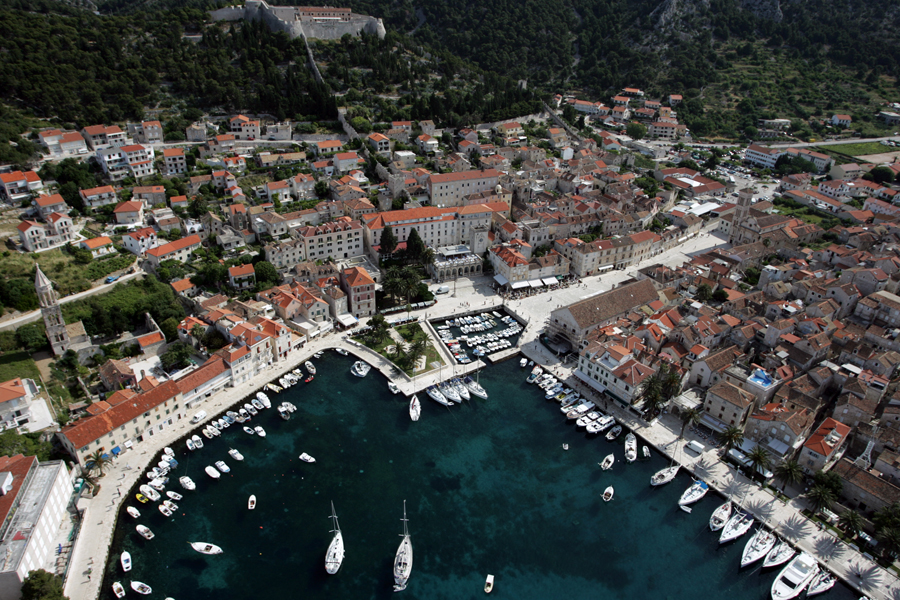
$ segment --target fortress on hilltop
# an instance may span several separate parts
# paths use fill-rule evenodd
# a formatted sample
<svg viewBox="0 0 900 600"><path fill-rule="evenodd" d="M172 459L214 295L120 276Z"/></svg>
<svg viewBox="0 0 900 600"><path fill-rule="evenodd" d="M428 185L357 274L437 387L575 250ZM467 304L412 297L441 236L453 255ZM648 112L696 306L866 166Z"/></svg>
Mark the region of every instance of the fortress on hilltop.
<svg viewBox="0 0 900 600"><path fill-rule="evenodd" d="M283 31L293 38L300 37L308 39L340 39L345 33L356 37L362 32L384 38L385 29L381 19L352 13L349 8L298 6L271 6L264 0L246 0L244 6L229 7L210 12L214 21L233 21L243 19L262 19L272 31Z"/></svg>

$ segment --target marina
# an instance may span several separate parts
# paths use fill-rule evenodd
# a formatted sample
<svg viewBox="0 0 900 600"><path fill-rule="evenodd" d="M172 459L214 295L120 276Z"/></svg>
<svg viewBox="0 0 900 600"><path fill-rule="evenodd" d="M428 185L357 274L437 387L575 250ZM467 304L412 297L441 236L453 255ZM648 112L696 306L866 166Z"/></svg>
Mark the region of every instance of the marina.
<svg viewBox="0 0 900 600"><path fill-rule="evenodd" d="M403 594L417 598L469 597L483 589L486 571L502 577L502 592L521 598L614 596L644 598L730 595L737 600L768 597L778 569L739 568L745 543L721 545L707 524L722 498L697 502L691 515L678 510L678 499L692 482L682 471L669 486L650 487L648 478L671 464L662 453L637 463L625 462L623 436L613 441L587 434L549 407L540 388L524 383L529 371L510 360L482 371L479 381L491 399L465 401L452 412L430 401L422 404L419 422L409 420L409 399L350 374L351 359L332 353L319 361L315 382L290 389L271 400L296 404L295 418L284 422L274 410L263 410L250 424L268 429L268 437L247 436L232 427L192 454L182 442L172 443L178 463L167 477L191 477L198 483L169 519L155 511L139 521L153 529L154 539L146 540L136 534L132 517L122 519L114 537L100 597L114 598L112 583L122 580L118 557L127 550L134 559L134 575L160 597L236 599L295 594L316 598L387 597L396 581L392 568L397 550L398 511L405 499L409 521L415 524L416 566ZM340 510L340 526L347 551L339 572L330 577L322 566L330 540L331 499ZM199 471L226 457L231 446L245 457L215 482ZM223 550L222 555L200 556L186 543L200 539ZM839 582L826 596L842 600L859 597ZM616 457L617 468L606 472L596 464L611 452ZM320 459L310 466L296 457L303 450ZM615 484L615 501L606 504L600 496ZM252 492L260 501L255 510L247 511L247 498ZM248 572L267 573L265 580L245 576ZM641 554L649 557L638 564L627 557ZM280 575L284 564L293 565L290 576ZM560 441L570 449L560 453Z"/></svg>

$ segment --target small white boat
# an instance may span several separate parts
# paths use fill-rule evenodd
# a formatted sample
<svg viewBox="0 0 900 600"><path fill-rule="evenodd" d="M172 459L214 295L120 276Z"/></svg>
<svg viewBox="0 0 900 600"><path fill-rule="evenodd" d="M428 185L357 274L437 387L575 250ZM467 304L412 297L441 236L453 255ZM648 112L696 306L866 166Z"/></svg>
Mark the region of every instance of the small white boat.
<svg viewBox="0 0 900 600"><path fill-rule="evenodd" d="M836 577L830 572L824 569L822 569L811 581L807 590L807 597L811 597L825 592L832 588L836 582Z"/></svg>
<svg viewBox="0 0 900 600"><path fill-rule="evenodd" d="M304 366L310 375L315 375L317 371L316 368L312 362L308 361L304 362Z"/></svg>
<svg viewBox="0 0 900 600"><path fill-rule="evenodd" d="M617 425L607 433L606 438L608 441L612 441L621 434L623 429L621 425Z"/></svg>
<svg viewBox="0 0 900 600"><path fill-rule="evenodd" d="M170 457L174 457L174 450L170 447L165 447L163 450L164 454Z"/></svg>
<svg viewBox="0 0 900 600"><path fill-rule="evenodd" d="M256 506L256 497L255 495L251 495L248 500L248 509L250 510L254 510Z"/></svg>
<svg viewBox="0 0 900 600"><path fill-rule="evenodd" d="M721 530L730 519L732 515L733 505L731 501L727 501L716 509L711 516L709 526L712 532Z"/></svg>
<svg viewBox="0 0 900 600"><path fill-rule="evenodd" d="M206 439L212 439L213 435L210 430L208 425L201 430L201 432Z"/></svg>
<svg viewBox="0 0 900 600"><path fill-rule="evenodd" d="M764 559L763 567L766 568L780 565L791 559L796 553L792 547L784 540L779 540Z"/></svg>
<svg viewBox="0 0 900 600"><path fill-rule="evenodd" d="M527 377L526 382L529 383L534 383L537 379L543 372L543 368L538 365L536 365L529 376Z"/></svg>
<svg viewBox="0 0 900 600"><path fill-rule="evenodd" d="M230 471L230 469L224 461L217 461L215 464L216 468L223 474L231 472Z"/></svg>
<svg viewBox="0 0 900 600"><path fill-rule="evenodd" d="M305 462L310 463L314 463L316 462L315 458L308 454L304 452L298 457Z"/></svg>
<svg viewBox="0 0 900 600"><path fill-rule="evenodd" d="M485 582L484 589L485 593L489 593L493 590L494 584L494 575L488 574Z"/></svg>
<svg viewBox="0 0 900 600"><path fill-rule="evenodd" d="M266 394L262 392L257 392L256 397L256 398L265 409L265 405L267 400L269 401L269 406L271 406L271 402Z"/></svg>
<svg viewBox="0 0 900 600"><path fill-rule="evenodd" d="M171 511L174 513L178 509L178 505L174 502L170 500L165 500L162 505L166 507Z"/></svg>
<svg viewBox="0 0 900 600"><path fill-rule="evenodd" d="M126 595L126 591L120 582L115 582L111 585L116 598L122 598Z"/></svg>
<svg viewBox="0 0 900 600"><path fill-rule="evenodd" d="M392 381L388 381L388 387L392 394L396 395L400 393L401 391L399 387L393 382Z"/></svg>
<svg viewBox="0 0 900 600"><path fill-rule="evenodd" d="M614 490L613 486L608 486L604 492L602 497L604 502L608 502L613 499L614 491Z"/></svg>
<svg viewBox="0 0 900 600"><path fill-rule="evenodd" d="M212 466L208 466L204 468L207 475L214 479L218 479L220 478L220 474L218 470L217 470Z"/></svg>
<svg viewBox="0 0 900 600"><path fill-rule="evenodd" d="M124 572L129 572L132 568L132 561L130 553L126 551L121 553L120 560L122 567Z"/></svg>
<svg viewBox="0 0 900 600"><path fill-rule="evenodd" d="M136 527L137 532L143 537L148 540L152 540L155 536L149 528L143 525L138 524Z"/></svg>
<svg viewBox="0 0 900 600"><path fill-rule="evenodd" d="M421 404L417 396L415 394L410 401L409 410L410 417L413 422L418 421L420 417L421 413Z"/></svg>
<svg viewBox="0 0 900 600"><path fill-rule="evenodd" d="M134 518L138 518L140 517L140 513L138 509L134 507L129 506L126 510L129 515Z"/></svg>
<svg viewBox="0 0 900 600"><path fill-rule="evenodd" d="M601 463L598 463L603 470L607 470L611 469L615 461L614 454L610 453L611 454L607 455Z"/></svg>
<svg viewBox="0 0 900 600"><path fill-rule="evenodd" d="M148 585L142 582L134 580L130 583L131 587L136 592L143 595L148 595L152 593L152 588Z"/></svg>
<svg viewBox="0 0 900 600"><path fill-rule="evenodd" d="M678 502L679 506L687 506L700 500L708 492L709 488L708 484L701 480L696 481L683 493Z"/></svg>
<svg viewBox="0 0 900 600"><path fill-rule="evenodd" d="M237 450L233 448L229 449L228 454L233 458L238 461L243 461L244 459L243 455Z"/></svg>
<svg viewBox="0 0 900 600"><path fill-rule="evenodd" d="M566 451L569 449L569 445L567 443L563 443L562 445L562 449Z"/></svg>
<svg viewBox="0 0 900 600"><path fill-rule="evenodd" d="M255 435L255 433L254 429L253 429L248 426L243 426L243 431L248 434L251 435Z"/></svg>
<svg viewBox="0 0 900 600"><path fill-rule="evenodd" d="M159 511L165 516L167 517L171 517L173 513L173 511L169 507L164 504L160 504L158 507Z"/></svg>
<svg viewBox="0 0 900 600"><path fill-rule="evenodd" d="M340 568L345 554L345 550L342 535L334 507L332 502L331 506L332 510L333 529L331 531L334 535L327 549L325 563L327 574L336 574Z"/></svg>
<svg viewBox="0 0 900 600"><path fill-rule="evenodd" d="M523 358L525 357L521 358L519 364L520 368L525 368L527 365L527 358Z"/></svg>
<svg viewBox="0 0 900 600"><path fill-rule="evenodd" d="M260 426L256 426L253 431L260 437L266 437L266 433L264 429Z"/></svg>
<svg viewBox="0 0 900 600"><path fill-rule="evenodd" d="M195 447L195 449L202 449L204 445L201 438L197 435L195 434L190 438L193 443Z"/></svg>
<svg viewBox="0 0 900 600"><path fill-rule="evenodd" d="M186 476L179 477L179 481L183 488L187 490L192 491L196 489L196 485L190 477Z"/></svg>
<svg viewBox="0 0 900 600"><path fill-rule="evenodd" d="M756 533L750 538L745 546L742 556L741 563L741 567L747 566L765 557L771 550L777 542L776 536L765 528L760 527Z"/></svg>
<svg viewBox="0 0 900 600"><path fill-rule="evenodd" d="M193 549L198 552L203 554L212 555L223 554L223 549L215 545L204 542L188 542Z"/></svg>
<svg viewBox="0 0 900 600"><path fill-rule="evenodd" d="M732 541L744 535L752 526L754 522L754 518L747 512L743 511L737 511L725 525L721 532L719 540L720 544Z"/></svg>
<svg viewBox="0 0 900 600"><path fill-rule="evenodd" d="M676 476L680 466L676 465L662 469L654 474L651 478L651 486L659 486L671 482Z"/></svg>
<svg viewBox="0 0 900 600"><path fill-rule="evenodd" d="M172 491L167 491L166 493L169 498L175 501L180 501L184 497L180 494L176 492Z"/></svg>
<svg viewBox="0 0 900 600"><path fill-rule="evenodd" d="M771 600L789 600L800 595L809 584L819 571L818 563L811 555L805 552L801 552L779 573L772 585L771 592Z"/></svg>
<svg viewBox="0 0 900 600"><path fill-rule="evenodd" d="M626 461L630 463L635 461L637 457L637 451L636 436L630 431L625 438L625 451Z"/></svg>
<svg viewBox="0 0 900 600"><path fill-rule="evenodd" d="M355 361L351 368L351 373L356 376L362 378L366 377L372 367L363 361Z"/></svg>
<svg viewBox="0 0 900 600"><path fill-rule="evenodd" d="M152 501L156 501L160 499L160 494L154 489L148 485L141 485L139 489L144 495Z"/></svg>
<svg viewBox="0 0 900 600"><path fill-rule="evenodd" d="M254 408L259 412L265 409L262 402L257 398L255 398L251 400L251 404L253 408Z"/></svg>
<svg viewBox="0 0 900 600"><path fill-rule="evenodd" d="M319 359L323 356L324 352L322 351L317 351L319 352L314 353L313 357L317 359Z"/></svg>
<svg viewBox="0 0 900 600"><path fill-rule="evenodd" d="M189 438L189 439L186 440L186 445L189 451L194 451L196 450L196 446L194 444L193 440Z"/></svg>
<svg viewBox="0 0 900 600"><path fill-rule="evenodd" d="M646 460L646 459L650 459L651 453L650 455L650 450L648 446L644 445L642 448L642 458Z"/></svg>
<svg viewBox="0 0 900 600"><path fill-rule="evenodd" d="M335 348L335 352L343 356L347 356L348 355L348 351L342 348Z"/></svg>

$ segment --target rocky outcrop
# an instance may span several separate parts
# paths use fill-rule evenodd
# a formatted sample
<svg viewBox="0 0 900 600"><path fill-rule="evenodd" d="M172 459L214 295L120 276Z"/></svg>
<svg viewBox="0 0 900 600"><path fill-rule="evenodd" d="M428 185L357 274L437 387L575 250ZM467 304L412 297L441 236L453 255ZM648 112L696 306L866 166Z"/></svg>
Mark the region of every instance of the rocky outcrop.
<svg viewBox="0 0 900 600"><path fill-rule="evenodd" d="M768 20L772 20L778 22L782 21L783 16L779 0L741 0L741 8L751 13L758 18Z"/></svg>

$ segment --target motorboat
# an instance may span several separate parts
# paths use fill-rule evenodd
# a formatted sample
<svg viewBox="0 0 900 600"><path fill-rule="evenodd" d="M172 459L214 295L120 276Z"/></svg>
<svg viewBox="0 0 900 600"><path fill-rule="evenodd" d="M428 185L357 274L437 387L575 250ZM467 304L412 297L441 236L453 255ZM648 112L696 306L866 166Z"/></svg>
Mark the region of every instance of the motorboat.
<svg viewBox="0 0 900 600"><path fill-rule="evenodd" d="M188 542L192 549L200 553L210 555L214 555L223 554L223 549L215 545L204 542Z"/></svg>
<svg viewBox="0 0 900 600"><path fill-rule="evenodd" d="M201 439L198 435L195 434L190 438L194 445L197 450L202 449L204 445Z"/></svg>
<svg viewBox="0 0 900 600"><path fill-rule="evenodd" d="M784 540L779 540L764 559L763 568L778 566L790 560L796 553L794 549Z"/></svg>
<svg viewBox="0 0 900 600"><path fill-rule="evenodd" d="M329 545L326 553L325 566L328 574L336 574L340 568L345 554L344 543L335 510L332 502L331 504L332 510L331 518L333 522L333 529L330 531L334 534L332 540Z"/></svg>
<svg viewBox="0 0 900 600"><path fill-rule="evenodd" d="M121 553L120 560L124 572L131 571L132 567L132 561L130 553L126 551Z"/></svg>
<svg viewBox="0 0 900 600"><path fill-rule="evenodd" d="M569 446L568 443L563 443L562 445L562 449L565 451L569 450Z"/></svg>
<svg viewBox="0 0 900 600"><path fill-rule="evenodd" d="M395 395L399 394L401 391L399 387L392 381L388 381L388 387L390 392Z"/></svg>
<svg viewBox="0 0 900 600"><path fill-rule="evenodd" d="M686 506L694 503L700 500L708 492L709 488L708 484L705 481L697 480L683 493L678 502L679 506Z"/></svg>
<svg viewBox="0 0 900 600"><path fill-rule="evenodd" d="M474 395L480 397L484 399L488 399L488 394L484 388L477 382L469 376L465 376L462 381L466 388L468 388L469 392Z"/></svg>
<svg viewBox="0 0 900 600"><path fill-rule="evenodd" d="M243 455L237 450L233 448L229 449L228 454L233 458L238 461L243 461L244 459Z"/></svg>
<svg viewBox="0 0 900 600"><path fill-rule="evenodd" d="M426 388L426 393L433 399L437 402L445 406L453 406L454 403L447 399L444 395L436 386L433 385Z"/></svg>
<svg viewBox="0 0 900 600"><path fill-rule="evenodd" d="M183 488L189 491L192 491L196 489L196 485L190 477L186 476L179 477L179 482Z"/></svg>
<svg viewBox="0 0 900 600"><path fill-rule="evenodd" d="M768 554L778 541L776 536L771 532L763 527L760 527L756 533L750 538L745 546L742 556L741 563L742 568L764 558Z"/></svg>
<svg viewBox="0 0 900 600"><path fill-rule="evenodd" d="M172 491L167 491L166 493L169 498L174 501L179 501L183 499L182 495L176 492Z"/></svg>
<svg viewBox="0 0 900 600"><path fill-rule="evenodd" d="M138 509L134 507L129 506L126 510L129 515L134 518L138 518L140 517L140 513Z"/></svg>
<svg viewBox="0 0 900 600"><path fill-rule="evenodd" d="M224 429L224 425L222 421L220 420L215 420L210 422L210 427L214 428L220 431Z"/></svg>
<svg viewBox="0 0 900 600"><path fill-rule="evenodd" d="M222 473L225 474L230 472L230 469L224 461L217 461L215 464L216 468Z"/></svg>
<svg viewBox="0 0 900 600"><path fill-rule="evenodd" d="M650 450L648 446L644 445L642 448L642 455L643 459L647 460L651 458Z"/></svg>
<svg viewBox="0 0 900 600"><path fill-rule="evenodd" d="M348 355L348 351L342 348L335 348L335 353L336 351L339 355L346 356Z"/></svg>
<svg viewBox="0 0 900 600"><path fill-rule="evenodd" d="M370 370L371 370L371 366L363 361L355 361L351 368L351 373L356 376L362 378L366 377Z"/></svg>
<svg viewBox="0 0 900 600"><path fill-rule="evenodd" d="M248 510L254 510L256 506L256 497L255 495L251 495L248 500Z"/></svg>
<svg viewBox="0 0 900 600"><path fill-rule="evenodd" d="M615 454L611 453L605 457L603 461L599 464L603 470L607 470L611 469L615 460L614 455Z"/></svg>
<svg viewBox="0 0 900 600"><path fill-rule="evenodd" d="M252 416L257 416L258 412L256 408L250 403L244 403L243 408Z"/></svg>
<svg viewBox="0 0 900 600"><path fill-rule="evenodd" d="M319 359L323 356L324 352L322 351L317 351L319 352L314 353L313 357L317 359Z"/></svg>
<svg viewBox="0 0 900 600"><path fill-rule="evenodd" d="M595 420L600 418L600 413L593 411L579 417L576 421L576 425L579 427L585 427Z"/></svg>
<svg viewBox="0 0 900 600"><path fill-rule="evenodd" d="M148 595L152 593L152 588L148 585L142 582L134 580L130 584L132 589L136 592L142 595Z"/></svg>
<svg viewBox="0 0 900 600"><path fill-rule="evenodd" d="M212 466L208 466L204 469L207 475L214 479L218 479L220 478L220 474L218 470L217 470Z"/></svg>
<svg viewBox="0 0 900 600"><path fill-rule="evenodd" d="M484 590L486 594L492 592L494 585L494 575L488 574L485 581Z"/></svg>
<svg viewBox="0 0 900 600"><path fill-rule="evenodd" d="M614 490L613 486L608 486L605 490L603 494L602 498L604 502L608 502L613 499L614 491Z"/></svg>
<svg viewBox="0 0 900 600"><path fill-rule="evenodd" d="M607 433L606 438L607 440L612 441L616 439L621 433L623 429L621 425L617 425Z"/></svg>
<svg viewBox="0 0 900 600"><path fill-rule="evenodd" d="M264 407L262 403L259 399L255 398L254 397L251 401L252 406L258 411L260 411L264 410Z"/></svg>
<svg viewBox="0 0 900 600"><path fill-rule="evenodd" d="M413 549L409 532L408 531L408 520L406 515L405 500L404 501L403 528L402 539L395 555L393 566L394 584L393 591L398 592L406 589L413 565Z"/></svg>
<svg viewBox="0 0 900 600"><path fill-rule="evenodd" d="M189 451L193 451L196 450L196 446L194 444L193 440L189 438L189 439L186 440L186 445Z"/></svg>
<svg viewBox="0 0 900 600"><path fill-rule="evenodd" d="M651 477L651 486L659 486L671 482L675 477L680 469L680 465L675 465L660 470Z"/></svg>
<svg viewBox="0 0 900 600"><path fill-rule="evenodd" d="M139 502L143 504L147 503L150 500L142 494L137 492L136 497L136 498Z"/></svg>
<svg viewBox="0 0 900 600"><path fill-rule="evenodd" d="M257 425L254 429L254 432L260 437L266 437L266 433L262 426Z"/></svg>
<svg viewBox="0 0 900 600"><path fill-rule="evenodd" d="M305 462L310 463L314 463L316 462L315 458L310 455L309 454L304 452L298 457Z"/></svg>
<svg viewBox="0 0 900 600"><path fill-rule="evenodd" d="M254 429L249 427L250 426L243 426L243 431L249 435L255 435L255 433Z"/></svg>
<svg viewBox="0 0 900 600"><path fill-rule="evenodd" d="M172 517L173 511L169 507L164 504L161 504L157 506L159 510L164 516L168 517Z"/></svg>
<svg viewBox="0 0 900 600"><path fill-rule="evenodd" d="M527 358L522 357L524 358L521 358L519 364L520 368L525 368L527 364L528 361Z"/></svg>
<svg viewBox="0 0 900 600"><path fill-rule="evenodd" d="M291 414L297 410L296 405L290 402L284 402L283 405Z"/></svg>
<svg viewBox="0 0 900 600"><path fill-rule="evenodd" d="M277 411L280 417L284 420L290 420L290 412L287 407L282 404L277 407Z"/></svg>
<svg viewBox="0 0 900 600"><path fill-rule="evenodd" d="M812 579L807 590L807 598L826 592L834 586L836 582L836 577L830 572L822 568L817 575Z"/></svg>
<svg viewBox="0 0 900 600"><path fill-rule="evenodd" d="M173 457L175 456L174 450L170 447L165 447L163 450L164 454L168 456Z"/></svg>
<svg viewBox="0 0 900 600"><path fill-rule="evenodd" d="M178 509L178 505L174 502L170 500L165 500L162 505L163 506L167 507L168 509L174 513Z"/></svg>
<svg viewBox="0 0 900 600"><path fill-rule="evenodd" d="M126 591L120 582L115 582L111 585L116 598L122 598L126 595Z"/></svg>
<svg viewBox="0 0 900 600"><path fill-rule="evenodd" d="M733 506L732 502L728 500L716 509L711 515L709 524L710 530L714 532L722 529L732 516Z"/></svg>
<svg viewBox="0 0 900 600"><path fill-rule="evenodd" d="M139 488L142 494L143 494L152 501L156 501L160 499L160 494L154 489L148 485L141 485Z"/></svg>
<svg viewBox="0 0 900 600"><path fill-rule="evenodd" d="M630 463L635 461L637 457L637 451L636 436L630 431L625 438L625 453L626 461Z"/></svg>
<svg viewBox="0 0 900 600"><path fill-rule="evenodd" d="M311 375L315 375L317 371L316 368L312 362L308 361L304 362L304 366L309 374Z"/></svg>
<svg viewBox="0 0 900 600"><path fill-rule="evenodd" d="M771 600L789 600L800 595L818 573L820 569L818 564L814 557L806 552L802 552L791 560L788 564L778 575L772 585L771 592Z"/></svg>
<svg viewBox="0 0 900 600"><path fill-rule="evenodd" d="M201 432L206 439L212 439L213 435L210 430L208 425L201 430Z"/></svg>
<svg viewBox="0 0 900 600"><path fill-rule="evenodd" d="M148 540L152 540L155 536L151 530L147 527L140 524L136 526L137 532L143 537Z"/></svg>
<svg viewBox="0 0 900 600"><path fill-rule="evenodd" d="M280 387L272 383L268 383L264 388L274 393L279 393L283 390Z"/></svg>
<svg viewBox="0 0 900 600"><path fill-rule="evenodd" d="M265 409L271 408L271 401L265 393L259 392L257 395L257 399L259 399Z"/></svg>
<svg viewBox="0 0 900 600"><path fill-rule="evenodd" d="M603 415L587 425L586 429L589 434L598 434L613 426L615 423L615 419L609 415Z"/></svg>
<svg viewBox="0 0 900 600"><path fill-rule="evenodd" d="M719 540L720 544L732 541L744 535L752 526L754 522L754 518L747 512L741 510L732 516L722 529Z"/></svg>
<svg viewBox="0 0 900 600"><path fill-rule="evenodd" d="M527 377L526 382L529 383L534 383L537 378L543 373L543 369L538 365L536 365L529 376Z"/></svg>
<svg viewBox="0 0 900 600"><path fill-rule="evenodd" d="M244 408L240 408L238 412L239 417L238 422L242 423L250 420L251 416L249 412L245 409Z"/></svg>
<svg viewBox="0 0 900 600"><path fill-rule="evenodd" d="M161 492L165 490L165 480L161 478L156 478L148 484L154 489Z"/></svg>
<svg viewBox="0 0 900 600"><path fill-rule="evenodd" d="M419 420L421 413L421 404L417 396L415 394L411 400L409 406L409 413L411 420L415 422Z"/></svg>

